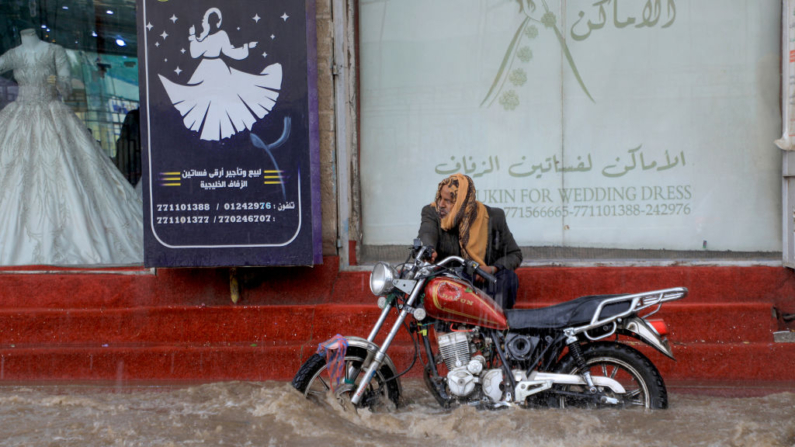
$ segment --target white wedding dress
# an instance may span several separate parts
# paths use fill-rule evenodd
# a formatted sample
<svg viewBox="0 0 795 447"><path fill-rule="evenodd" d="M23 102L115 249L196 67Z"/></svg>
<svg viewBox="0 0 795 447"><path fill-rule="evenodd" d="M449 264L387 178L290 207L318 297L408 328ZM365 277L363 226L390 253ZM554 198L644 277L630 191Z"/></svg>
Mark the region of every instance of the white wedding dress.
<svg viewBox="0 0 795 447"><path fill-rule="evenodd" d="M80 119L59 99L58 90L65 96L70 88L69 66L64 49L57 45L39 42L33 48L17 47L0 56L0 73L12 70L19 85L19 97L0 112L0 265L53 265L140 264L143 259L142 203L135 191L103 152ZM57 75L57 85L48 83L48 76Z"/></svg>
<svg viewBox="0 0 795 447"><path fill-rule="evenodd" d="M277 63L265 67L260 74L249 74L230 67L221 59L221 54L236 60L243 60L249 56L249 43L236 49L232 46L226 32L218 31L201 41L193 40L190 45L191 57L202 59L195 71L185 86L173 82L161 75L159 77L172 103L182 116L185 127L190 130L200 132L200 139L208 141L218 141L245 130L250 130L256 121L269 113L275 105L282 80L282 66Z"/></svg>

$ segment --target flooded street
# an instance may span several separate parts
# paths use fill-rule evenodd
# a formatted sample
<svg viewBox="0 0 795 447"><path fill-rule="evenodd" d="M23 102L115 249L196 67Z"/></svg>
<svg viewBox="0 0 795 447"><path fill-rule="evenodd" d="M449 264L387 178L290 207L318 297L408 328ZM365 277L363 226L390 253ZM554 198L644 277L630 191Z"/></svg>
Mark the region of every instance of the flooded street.
<svg viewBox="0 0 795 447"><path fill-rule="evenodd" d="M284 382L247 383L235 382L185 386L104 387L93 385L0 386L0 446L167 446L172 445L289 446L357 446L482 445L505 446L533 445L588 446L616 445L788 446L795 446L795 394L786 392L761 397L733 398L671 393L669 410L655 412L604 410L524 410L480 411L470 408L442 411L425 391L421 381L404 382L406 404L394 413L348 412L310 403Z"/></svg>

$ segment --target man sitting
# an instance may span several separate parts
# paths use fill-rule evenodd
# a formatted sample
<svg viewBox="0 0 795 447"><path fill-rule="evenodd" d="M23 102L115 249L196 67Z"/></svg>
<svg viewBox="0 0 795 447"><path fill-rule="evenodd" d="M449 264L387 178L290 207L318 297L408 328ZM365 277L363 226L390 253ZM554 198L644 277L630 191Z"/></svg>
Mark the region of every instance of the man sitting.
<svg viewBox="0 0 795 447"><path fill-rule="evenodd" d="M433 247L432 262L451 256L459 256L479 263L481 268L497 278L496 284L488 282L482 289L491 296L505 309L512 309L516 300L519 279L514 271L522 262L522 254L507 225L503 209L489 207L476 200L476 193L473 181L470 177L459 173L442 180L438 186L435 201L422 209L421 224L418 235L423 245ZM483 282L479 276L476 282Z"/></svg>

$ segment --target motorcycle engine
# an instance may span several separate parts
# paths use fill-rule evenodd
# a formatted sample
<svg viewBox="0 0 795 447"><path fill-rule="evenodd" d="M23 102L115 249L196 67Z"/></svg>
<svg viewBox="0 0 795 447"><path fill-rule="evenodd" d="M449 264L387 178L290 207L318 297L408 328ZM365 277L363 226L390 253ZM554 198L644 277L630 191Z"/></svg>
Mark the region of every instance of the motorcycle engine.
<svg viewBox="0 0 795 447"><path fill-rule="evenodd" d="M454 333L443 334L438 337L438 342L441 356L449 371L447 377L448 387L451 393L456 396L464 397L472 393L475 389L476 381L474 374L470 370L470 343L466 333L460 332L452 332ZM480 365L477 360L471 362ZM479 369L474 373L480 373Z"/></svg>
<svg viewBox="0 0 795 447"><path fill-rule="evenodd" d="M456 396L463 397L468 396L474 392L479 381L477 378L486 366L486 360L483 356L478 355L473 358L471 356L470 341L466 333L460 332L445 334L438 336L438 342L442 358L446 365L449 371L447 375L447 382L450 393Z"/></svg>
<svg viewBox="0 0 795 447"><path fill-rule="evenodd" d="M457 368L468 365L470 358L469 340L465 332L451 332L453 333L443 334L438 337L438 343L441 355L449 371L451 372Z"/></svg>
<svg viewBox="0 0 795 447"><path fill-rule="evenodd" d="M453 333L443 334L438 337L438 343L441 356L449 371L447 375L447 386L452 396L463 397L473 396L474 391L479 389L482 396L493 402L499 402L503 395L503 374L501 369L486 370L487 360L481 355L470 356L476 349L466 332L454 332Z"/></svg>

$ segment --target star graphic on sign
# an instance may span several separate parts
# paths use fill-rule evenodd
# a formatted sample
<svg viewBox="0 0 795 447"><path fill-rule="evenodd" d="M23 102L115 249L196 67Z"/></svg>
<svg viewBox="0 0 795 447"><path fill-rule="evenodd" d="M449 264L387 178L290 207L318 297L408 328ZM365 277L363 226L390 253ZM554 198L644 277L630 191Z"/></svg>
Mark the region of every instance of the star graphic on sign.
<svg viewBox="0 0 795 447"><path fill-rule="evenodd" d="M178 66L174 71L178 76L179 76L179 75L182 71Z"/></svg>
<svg viewBox="0 0 795 447"><path fill-rule="evenodd" d="M152 29L153 27L154 26L150 23L149 22L146 26L146 27L148 31Z"/></svg>
<svg viewBox="0 0 795 447"><path fill-rule="evenodd" d="M259 14L254 14L256 15L252 18L255 22L256 24L261 18L257 15Z"/></svg>
<svg viewBox="0 0 795 447"><path fill-rule="evenodd" d="M289 17L286 13L286 12L281 16L279 17L283 19L283 21L285 21L286 23L286 21Z"/></svg>
<svg viewBox="0 0 795 447"><path fill-rule="evenodd" d="M175 15L171 15L173 16L168 20L171 20L173 24L174 23L179 19L175 16Z"/></svg>
<svg viewBox="0 0 795 447"><path fill-rule="evenodd" d="M180 51L183 55L186 51L183 47Z"/></svg>
<svg viewBox="0 0 795 447"><path fill-rule="evenodd" d="M156 47L159 47L160 45L159 41L158 43L157 41L155 44Z"/></svg>
<svg viewBox="0 0 795 447"><path fill-rule="evenodd" d="M164 62L168 62L168 59L166 58L165 57Z"/></svg>
<svg viewBox="0 0 795 447"><path fill-rule="evenodd" d="M262 56L265 58L268 56L267 52L263 52Z"/></svg>
<svg viewBox="0 0 795 447"><path fill-rule="evenodd" d="M270 37L272 40L275 39L275 35L272 34Z"/></svg>
<svg viewBox="0 0 795 447"><path fill-rule="evenodd" d="M168 36L168 34L164 31L160 36L165 40Z"/></svg>

